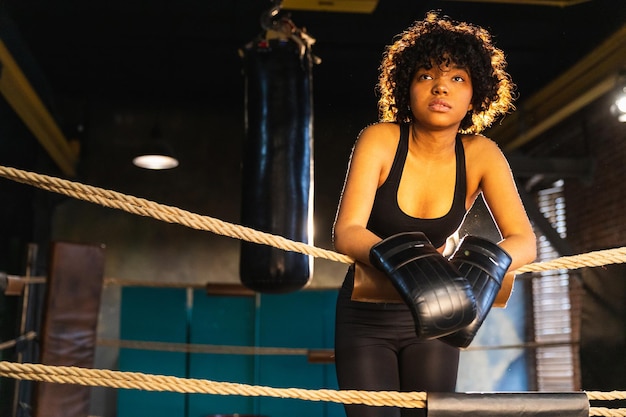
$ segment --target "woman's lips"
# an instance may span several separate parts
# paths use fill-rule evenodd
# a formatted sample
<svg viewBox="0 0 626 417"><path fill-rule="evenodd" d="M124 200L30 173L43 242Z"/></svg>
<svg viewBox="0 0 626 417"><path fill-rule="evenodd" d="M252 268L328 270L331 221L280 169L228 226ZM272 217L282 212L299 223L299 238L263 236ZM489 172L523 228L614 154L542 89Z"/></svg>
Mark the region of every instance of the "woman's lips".
<svg viewBox="0 0 626 417"><path fill-rule="evenodd" d="M438 100L434 100L429 103L429 109L433 110L434 111L442 112L449 111L451 107L446 101L437 99Z"/></svg>

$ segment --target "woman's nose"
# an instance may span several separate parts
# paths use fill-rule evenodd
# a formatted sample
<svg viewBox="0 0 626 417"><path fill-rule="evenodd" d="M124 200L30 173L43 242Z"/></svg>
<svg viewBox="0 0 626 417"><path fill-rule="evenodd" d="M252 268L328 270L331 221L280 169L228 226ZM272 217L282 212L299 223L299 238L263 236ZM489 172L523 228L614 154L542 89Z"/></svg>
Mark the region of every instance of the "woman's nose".
<svg viewBox="0 0 626 417"><path fill-rule="evenodd" d="M447 87L444 82L440 79L439 78L433 87L433 94L447 94L448 90Z"/></svg>

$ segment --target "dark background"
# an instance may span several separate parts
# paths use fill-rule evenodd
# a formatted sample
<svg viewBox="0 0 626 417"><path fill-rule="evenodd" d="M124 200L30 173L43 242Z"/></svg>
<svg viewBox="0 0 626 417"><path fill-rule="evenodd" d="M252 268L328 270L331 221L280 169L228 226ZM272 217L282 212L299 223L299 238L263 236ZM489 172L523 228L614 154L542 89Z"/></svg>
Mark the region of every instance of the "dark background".
<svg viewBox="0 0 626 417"><path fill-rule="evenodd" d="M68 175L59 168L5 101L0 99L0 164L62 177L172 205L234 223L239 221L241 165L244 137L244 80L239 50L261 33L261 20L273 3L259 0L200 1L124 0L97 2L25 0L0 0L0 36L65 135L78 149L75 175ZM434 8L454 17L490 28L497 45L506 52L510 72L519 90L518 108L599 46L626 23L626 2L615 0L563 1L436 1L380 0L372 14L283 10L299 28L305 28L316 41L312 49L322 62L313 68L316 246L332 248L330 233L351 146L361 128L376 121L375 81L382 50L399 32ZM107 245L107 277L203 283L237 281L238 242L83 203L1 179L0 270L24 274L27 243L34 242L41 246L34 273L46 273L46 246L51 239L103 242ZM532 200L534 192L559 177L565 178L569 236L555 243L564 255L622 246L626 240L623 179L626 163L626 130L608 112L612 95L606 94L524 144L506 147L514 136L491 136L506 149L512 161L520 156L526 164L512 164L521 190ZM585 270L581 343L582 383L585 389L626 389L624 362L625 332L623 301L626 293L622 266ZM181 167L171 171L149 172L133 167L130 161L157 123L181 159ZM314 285L333 288L342 278L343 266L316 260ZM11 339L17 306L9 299L2 306L3 339ZM519 133L534 126L532 118L514 124ZM545 174L546 160L555 168ZM541 218L531 215L535 225L541 225ZM573 158L559 165L562 157ZM534 158L540 166L528 164Z"/></svg>

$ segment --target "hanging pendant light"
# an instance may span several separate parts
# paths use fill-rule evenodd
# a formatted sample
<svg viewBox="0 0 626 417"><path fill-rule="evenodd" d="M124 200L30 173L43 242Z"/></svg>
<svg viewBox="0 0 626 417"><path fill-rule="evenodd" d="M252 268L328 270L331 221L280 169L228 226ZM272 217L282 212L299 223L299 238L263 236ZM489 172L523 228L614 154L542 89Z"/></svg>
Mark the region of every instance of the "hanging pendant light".
<svg viewBox="0 0 626 417"><path fill-rule="evenodd" d="M150 141L143 146L141 152L133 160L133 164L141 168L155 170L171 169L176 167L180 164L178 160L174 155L174 153L171 147L167 142L163 140L160 129L157 121L152 130Z"/></svg>

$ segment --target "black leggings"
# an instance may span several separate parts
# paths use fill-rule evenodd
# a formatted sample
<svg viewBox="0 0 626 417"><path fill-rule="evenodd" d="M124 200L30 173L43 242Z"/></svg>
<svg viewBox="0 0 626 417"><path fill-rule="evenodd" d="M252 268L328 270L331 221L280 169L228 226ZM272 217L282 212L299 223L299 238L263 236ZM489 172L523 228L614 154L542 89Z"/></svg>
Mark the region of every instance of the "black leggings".
<svg viewBox="0 0 626 417"><path fill-rule="evenodd" d="M348 390L451 392L455 391L459 357L459 350L437 340L421 340L416 337L413 319L407 307L401 304L357 302L350 299L353 285L353 275L351 267L338 297L336 315L335 340L335 361L339 389ZM411 417L426 416L426 409L418 408L377 407L362 405L345 405L347 417Z"/></svg>

